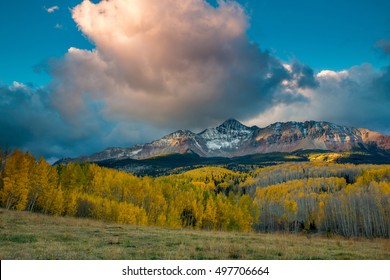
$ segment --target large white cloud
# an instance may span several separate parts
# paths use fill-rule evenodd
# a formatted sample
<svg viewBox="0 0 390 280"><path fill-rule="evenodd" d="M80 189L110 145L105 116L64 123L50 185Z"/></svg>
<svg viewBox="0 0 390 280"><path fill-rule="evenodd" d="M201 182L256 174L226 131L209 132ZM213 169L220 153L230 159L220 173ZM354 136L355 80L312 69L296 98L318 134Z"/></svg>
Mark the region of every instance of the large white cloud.
<svg viewBox="0 0 390 280"><path fill-rule="evenodd" d="M202 0L117 0L101 1L98 5L86 0L73 9L73 17L80 29L95 45L96 49L92 51L71 48L62 60L53 67L53 103L70 121L81 122L90 111L91 101L100 104L100 113L109 119L122 120L141 120L166 127L187 127L202 126L231 117L244 119L252 116L272 105L275 91L283 79L288 79L288 73L277 59L262 51L257 45L250 43L247 37L248 19L242 7L233 1L220 1L217 9Z"/></svg>

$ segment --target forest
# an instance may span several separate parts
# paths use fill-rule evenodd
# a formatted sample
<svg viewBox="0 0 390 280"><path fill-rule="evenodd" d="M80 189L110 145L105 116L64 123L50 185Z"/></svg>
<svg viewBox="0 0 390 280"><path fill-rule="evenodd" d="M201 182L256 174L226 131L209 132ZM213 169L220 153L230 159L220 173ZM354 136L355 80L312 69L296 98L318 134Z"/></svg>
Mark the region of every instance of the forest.
<svg viewBox="0 0 390 280"><path fill-rule="evenodd" d="M0 206L6 209L35 212L52 215L90 218L124 224L145 225L174 228L189 228L222 231L239 231L324 233L330 236L335 234L347 237L390 238L390 165L364 165L311 162L287 163L260 168L247 172L238 172L218 167L207 167L191 170L184 173L153 178L148 176L138 177L126 172L102 167L88 163L74 163L52 166L42 158L37 160L31 154L15 150L11 153L0 149Z"/></svg>

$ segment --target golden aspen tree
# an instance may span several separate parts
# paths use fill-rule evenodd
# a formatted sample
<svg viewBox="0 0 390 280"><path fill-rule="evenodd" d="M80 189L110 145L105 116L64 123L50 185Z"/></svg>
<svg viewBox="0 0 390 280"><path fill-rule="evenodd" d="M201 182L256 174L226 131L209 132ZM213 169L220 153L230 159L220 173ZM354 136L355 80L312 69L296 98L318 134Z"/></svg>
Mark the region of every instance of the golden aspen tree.
<svg viewBox="0 0 390 280"><path fill-rule="evenodd" d="M7 159L4 168L3 183L3 187L0 194L1 196L2 206L8 209L24 210L26 207L28 196L29 162L29 158L30 159L28 155L25 156L21 151L15 150Z"/></svg>
<svg viewBox="0 0 390 280"><path fill-rule="evenodd" d="M231 215L230 210L228 206L227 199L223 194L219 193L216 197L216 204L217 212L216 216L217 218L216 225L216 229L219 230L224 230L228 229L229 222L230 220L229 216Z"/></svg>
<svg viewBox="0 0 390 280"><path fill-rule="evenodd" d="M242 210L245 216L249 219L251 227L252 227L256 220L257 221L258 219L260 214L257 205L255 205L254 200L249 196L251 195L242 195L239 197L238 206Z"/></svg>
<svg viewBox="0 0 390 280"><path fill-rule="evenodd" d="M40 191L39 195L37 199L37 206L44 214L51 213L50 209L54 207L52 206L53 202L56 198L56 190L58 186L58 174L55 168L49 166L44 163L41 163L38 165L41 173L41 178Z"/></svg>
<svg viewBox="0 0 390 280"><path fill-rule="evenodd" d="M210 230L215 229L215 227L217 223L217 213L216 204L213 197L211 197L207 200L206 207L204 212L203 221L203 228Z"/></svg>
<svg viewBox="0 0 390 280"><path fill-rule="evenodd" d="M54 215L62 215L64 212L64 194L61 187L57 187L59 188L54 189L52 193L52 199L50 204L47 210L48 213Z"/></svg>
<svg viewBox="0 0 390 280"><path fill-rule="evenodd" d="M69 216L76 216L77 211L78 193L75 191L69 191L69 190L64 192L64 215Z"/></svg>
<svg viewBox="0 0 390 280"><path fill-rule="evenodd" d="M53 187L57 184L57 178L55 168L51 167L43 158L40 158L37 164L32 164L30 169L29 184L29 195L27 207L27 211L33 211L37 208L37 210L41 210L43 204L42 200L49 199L48 190ZM56 176L53 180L52 176Z"/></svg>
<svg viewBox="0 0 390 280"><path fill-rule="evenodd" d="M156 193L148 195L144 209L145 209L148 215L149 224L163 226L165 222L166 218L165 215L167 206L164 197L161 193L156 192Z"/></svg>
<svg viewBox="0 0 390 280"><path fill-rule="evenodd" d="M137 224L137 218L130 204L121 202L123 203L119 203L119 209L118 222L122 224Z"/></svg>

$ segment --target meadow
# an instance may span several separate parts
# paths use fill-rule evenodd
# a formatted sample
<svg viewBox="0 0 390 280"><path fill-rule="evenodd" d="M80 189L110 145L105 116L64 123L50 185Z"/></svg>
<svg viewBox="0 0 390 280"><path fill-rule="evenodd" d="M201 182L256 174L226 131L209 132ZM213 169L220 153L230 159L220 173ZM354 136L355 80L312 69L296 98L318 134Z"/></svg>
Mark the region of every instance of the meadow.
<svg viewBox="0 0 390 280"><path fill-rule="evenodd" d="M0 213L0 259L4 260L23 259L65 260L72 259L91 259L95 260L104 259L149 259L178 259L182 260L191 259L228 259L313 260L342 259L340 260L367 259L386 260L390 259L390 240L379 238L374 239L356 238L347 238L336 235L330 237L316 234L290 233L253 233L212 231L188 229L173 229L154 227L127 225L82 218L52 216L24 211L12 211L1 208Z"/></svg>

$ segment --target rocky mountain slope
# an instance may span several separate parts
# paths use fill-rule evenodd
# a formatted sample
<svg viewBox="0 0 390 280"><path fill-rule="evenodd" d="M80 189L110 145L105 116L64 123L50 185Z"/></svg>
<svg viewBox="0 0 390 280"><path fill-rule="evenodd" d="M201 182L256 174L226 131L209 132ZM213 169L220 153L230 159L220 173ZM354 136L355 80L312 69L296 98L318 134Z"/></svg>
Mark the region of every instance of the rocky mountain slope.
<svg viewBox="0 0 390 280"><path fill-rule="evenodd" d="M315 122L317 121L274 123L264 128L260 128L256 126L248 127L233 119L229 119L216 128L209 128L199 133L195 133L188 130L179 130L150 143L134 146L130 148L109 148L103 151L85 157L63 160L62 162L73 160L93 162L108 160L135 159L139 160L169 154L183 154L192 153L202 157L222 157L229 158L262 153L279 152L293 152L299 150L326 150L340 152L361 150L381 152L382 151L386 153L390 151L390 137L364 128L353 128L334 124L327 122Z"/></svg>

